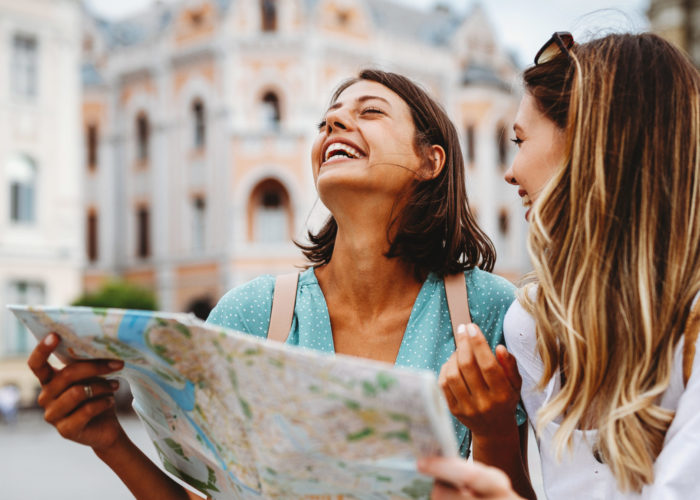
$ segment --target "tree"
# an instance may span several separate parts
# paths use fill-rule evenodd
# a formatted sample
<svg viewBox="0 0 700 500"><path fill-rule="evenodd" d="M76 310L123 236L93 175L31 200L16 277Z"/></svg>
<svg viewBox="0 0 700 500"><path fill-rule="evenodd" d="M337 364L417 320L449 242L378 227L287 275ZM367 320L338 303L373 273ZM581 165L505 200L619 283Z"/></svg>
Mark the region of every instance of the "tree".
<svg viewBox="0 0 700 500"><path fill-rule="evenodd" d="M91 293L85 293L73 302L72 305L77 306L149 310L158 310L158 305L157 300L153 292L142 287L119 280L107 282L98 291Z"/></svg>

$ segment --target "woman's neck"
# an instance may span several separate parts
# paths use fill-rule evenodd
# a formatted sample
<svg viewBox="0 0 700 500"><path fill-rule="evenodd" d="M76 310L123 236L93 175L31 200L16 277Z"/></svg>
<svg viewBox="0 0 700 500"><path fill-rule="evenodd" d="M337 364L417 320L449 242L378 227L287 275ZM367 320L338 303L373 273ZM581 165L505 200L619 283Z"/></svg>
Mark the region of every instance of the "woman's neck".
<svg viewBox="0 0 700 500"><path fill-rule="evenodd" d="M383 311L388 307L393 307L403 302L410 297L414 299L421 285L415 276L413 266L398 258L387 258L385 255L389 248L386 225L373 228L366 221L359 227L339 224L331 262L315 271L325 296L331 294L352 309L361 310L370 317Z"/></svg>

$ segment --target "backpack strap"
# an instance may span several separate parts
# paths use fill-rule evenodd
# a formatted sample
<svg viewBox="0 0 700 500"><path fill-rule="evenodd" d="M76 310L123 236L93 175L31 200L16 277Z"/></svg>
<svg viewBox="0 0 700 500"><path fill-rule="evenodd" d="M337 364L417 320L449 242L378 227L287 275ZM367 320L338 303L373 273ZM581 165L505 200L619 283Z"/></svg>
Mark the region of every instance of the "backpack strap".
<svg viewBox="0 0 700 500"><path fill-rule="evenodd" d="M444 282L445 290L452 327L454 336L457 331L457 327L461 324L467 324L471 323L471 319L469 310L467 290L464 272L458 272L458 273L444 276Z"/></svg>
<svg viewBox="0 0 700 500"><path fill-rule="evenodd" d="M684 339L683 352L683 378L684 386L686 385L691 375L694 360L696 352L695 346L700 330L700 300L696 300L695 306L691 311L686 323L683 334Z"/></svg>
<svg viewBox="0 0 700 500"><path fill-rule="evenodd" d="M296 298L299 273L290 273L277 276L274 289L269 327L267 337L270 340L284 343L288 337L291 327Z"/></svg>

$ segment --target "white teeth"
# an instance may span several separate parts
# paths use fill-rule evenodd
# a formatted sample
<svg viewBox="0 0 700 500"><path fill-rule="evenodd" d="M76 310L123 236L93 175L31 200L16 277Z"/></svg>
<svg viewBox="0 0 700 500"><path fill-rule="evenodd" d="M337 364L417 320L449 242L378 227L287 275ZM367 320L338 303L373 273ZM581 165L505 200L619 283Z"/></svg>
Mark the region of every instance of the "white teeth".
<svg viewBox="0 0 700 500"><path fill-rule="evenodd" d="M522 203L525 208L529 207L532 205L532 201L530 199L529 195L525 194L522 197Z"/></svg>
<svg viewBox="0 0 700 500"><path fill-rule="evenodd" d="M324 162L328 160L335 152L339 151L343 151L351 157L356 159L362 157L362 154L356 149L344 143L337 142L329 145L326 149L324 156Z"/></svg>

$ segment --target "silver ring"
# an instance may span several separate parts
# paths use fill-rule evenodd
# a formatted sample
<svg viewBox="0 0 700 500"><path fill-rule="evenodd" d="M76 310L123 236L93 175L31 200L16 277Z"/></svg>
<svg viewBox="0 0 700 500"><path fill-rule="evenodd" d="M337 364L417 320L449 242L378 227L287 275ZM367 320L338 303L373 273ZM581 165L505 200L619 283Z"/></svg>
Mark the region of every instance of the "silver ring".
<svg viewBox="0 0 700 500"><path fill-rule="evenodd" d="M83 386L85 394L87 399L91 399L93 396L93 390L91 386L87 384Z"/></svg>

